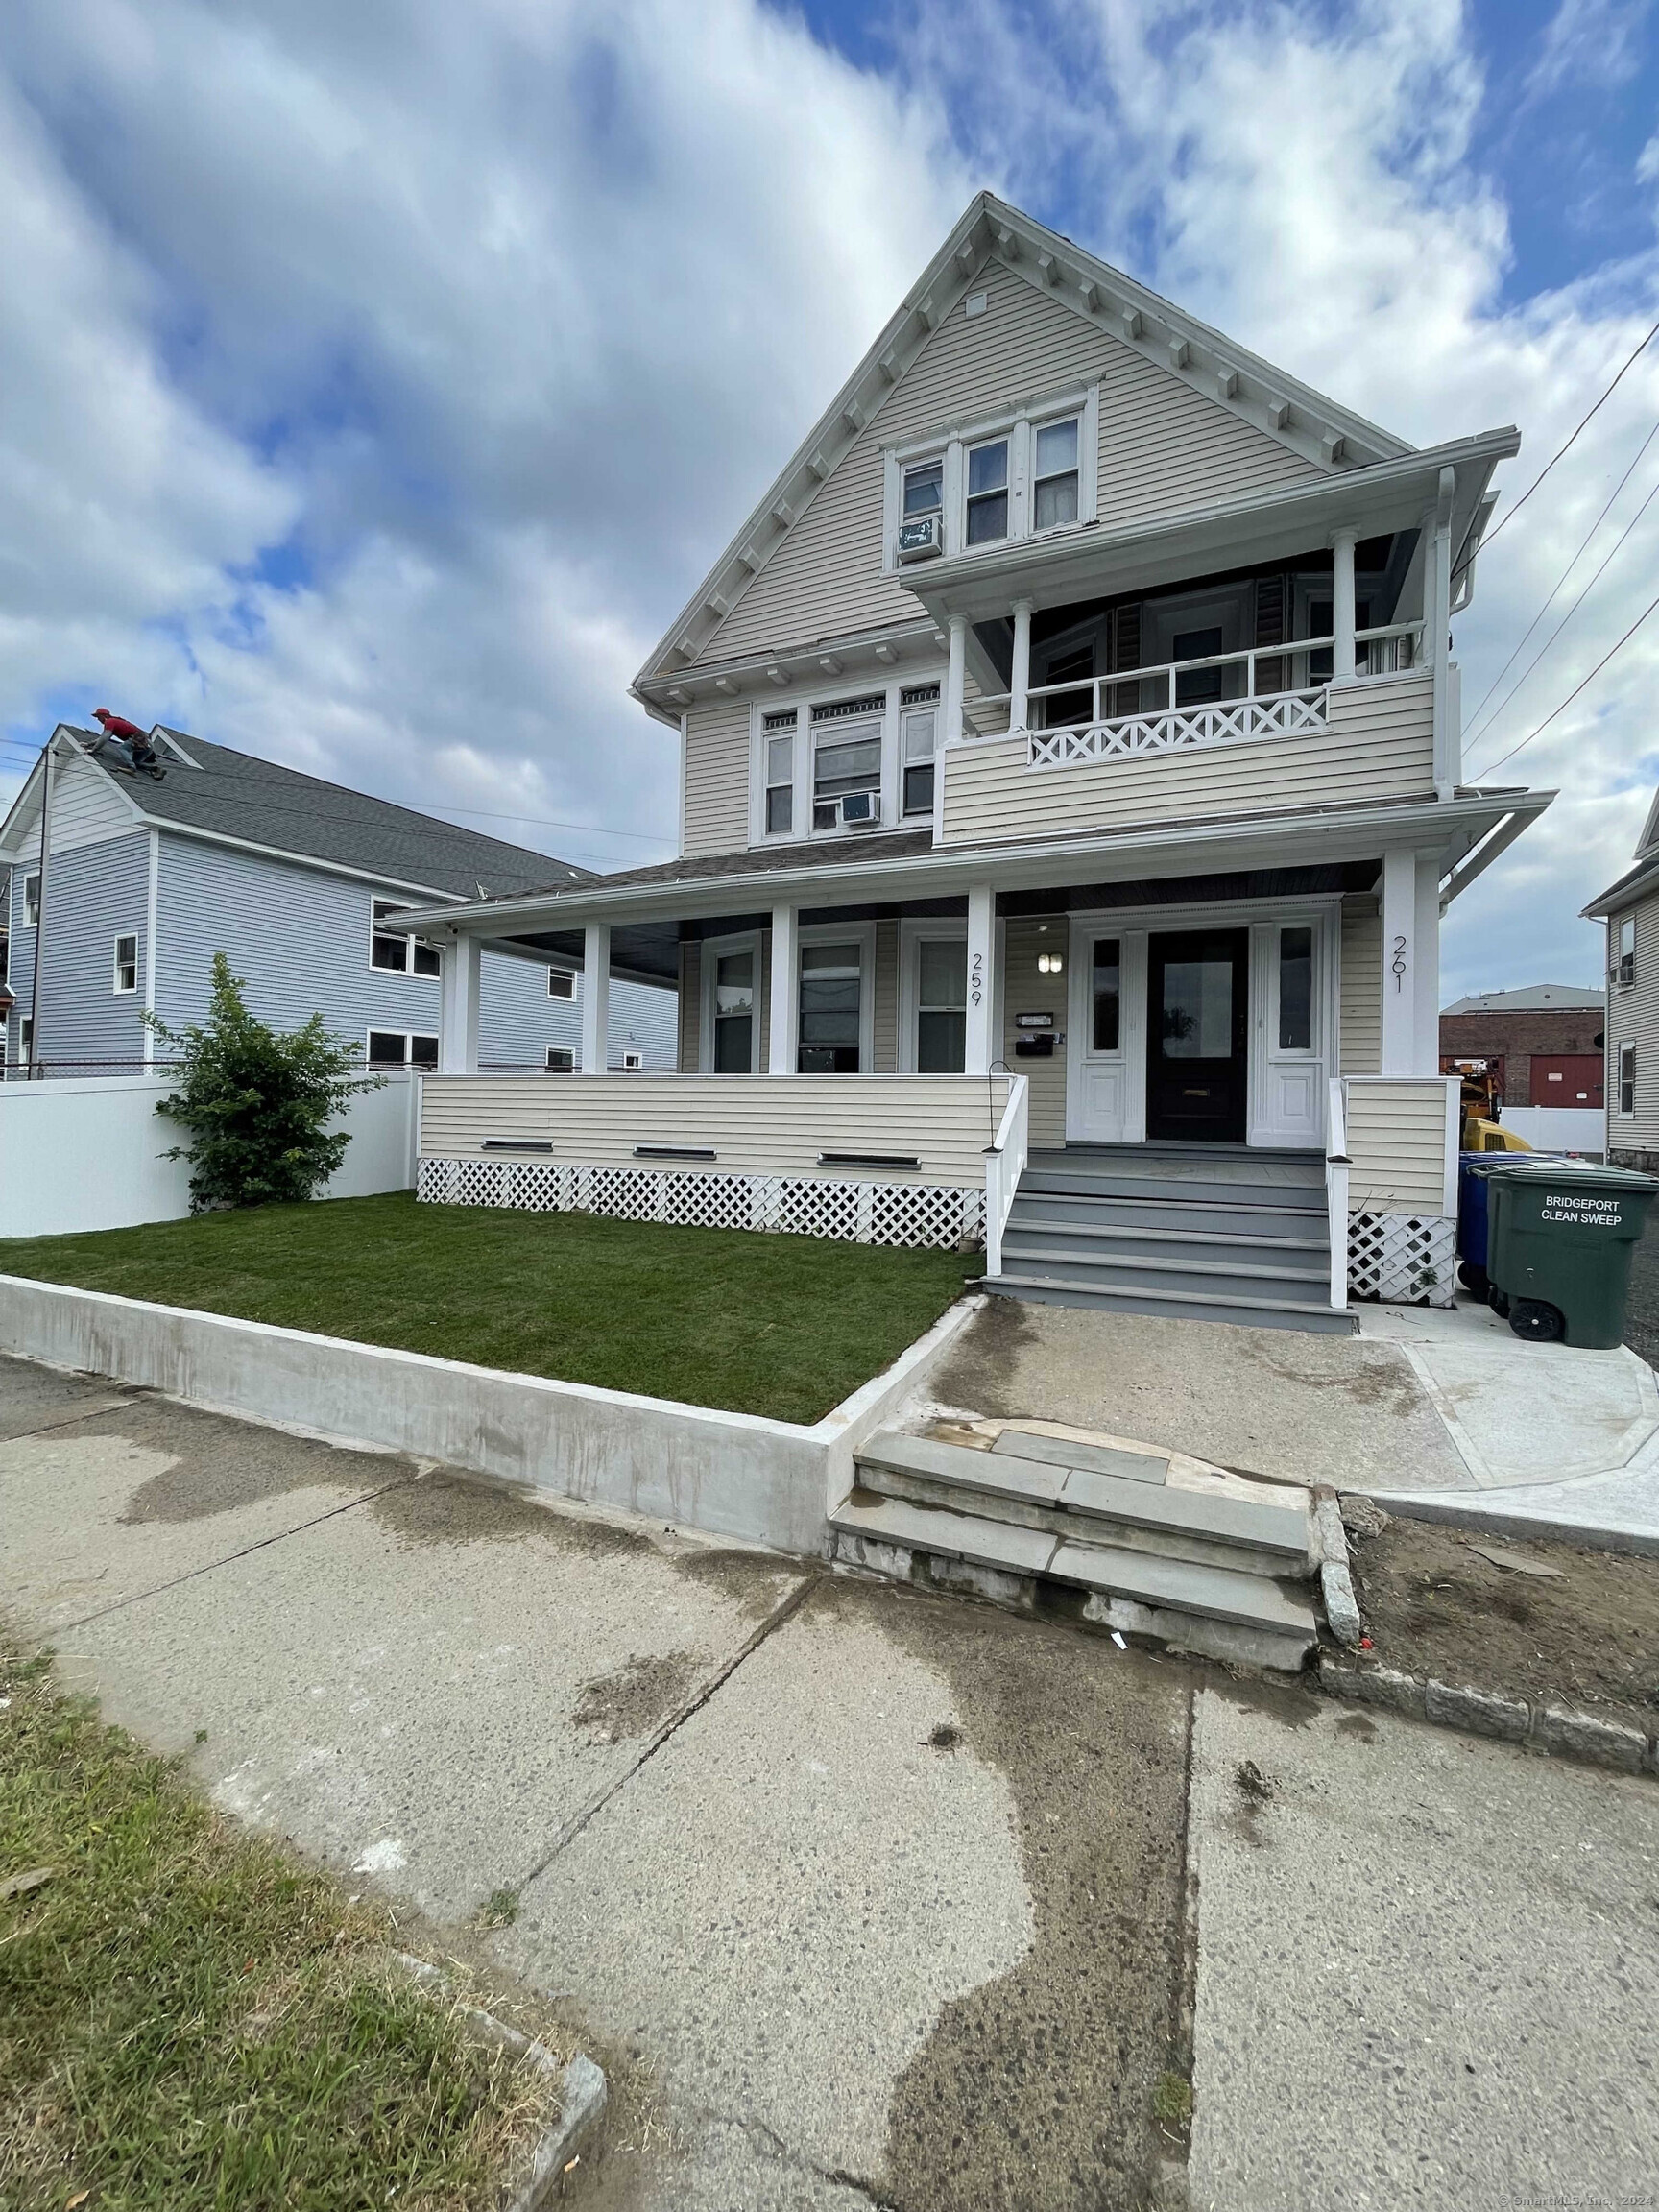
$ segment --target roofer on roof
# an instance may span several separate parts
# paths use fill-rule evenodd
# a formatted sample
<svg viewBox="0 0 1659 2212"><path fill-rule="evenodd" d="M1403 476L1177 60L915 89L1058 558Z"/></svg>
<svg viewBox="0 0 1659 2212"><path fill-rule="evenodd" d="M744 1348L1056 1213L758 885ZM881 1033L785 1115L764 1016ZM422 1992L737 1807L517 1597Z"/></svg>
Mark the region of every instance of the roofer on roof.
<svg viewBox="0 0 1659 2212"><path fill-rule="evenodd" d="M156 757L146 733L133 723L102 707L94 710L94 719L100 723L105 736L126 743L135 768L146 769L154 766Z"/></svg>

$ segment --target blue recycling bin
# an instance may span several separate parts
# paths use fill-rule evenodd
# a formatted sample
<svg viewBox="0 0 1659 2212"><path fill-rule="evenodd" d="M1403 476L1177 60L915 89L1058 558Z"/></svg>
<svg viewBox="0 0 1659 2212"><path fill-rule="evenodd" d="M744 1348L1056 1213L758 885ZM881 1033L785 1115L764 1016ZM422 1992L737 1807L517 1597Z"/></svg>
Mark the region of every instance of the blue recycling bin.
<svg viewBox="0 0 1659 2212"><path fill-rule="evenodd" d="M1487 1177L1495 1166L1508 1156L1473 1151L1460 1152L1457 1195L1457 1251L1461 1282L1475 1296L1485 1298L1489 1286L1487 1271L1488 1210Z"/></svg>

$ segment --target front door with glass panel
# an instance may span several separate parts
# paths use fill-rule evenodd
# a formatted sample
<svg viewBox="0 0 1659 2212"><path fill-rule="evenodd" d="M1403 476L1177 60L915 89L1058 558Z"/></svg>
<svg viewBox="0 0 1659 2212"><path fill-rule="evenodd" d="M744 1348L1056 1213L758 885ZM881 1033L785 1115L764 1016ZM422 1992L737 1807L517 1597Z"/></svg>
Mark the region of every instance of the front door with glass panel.
<svg viewBox="0 0 1659 2212"><path fill-rule="evenodd" d="M1243 1142L1247 1127L1248 930L1237 927L1152 935L1149 941L1146 1132L1150 1140Z"/></svg>
<svg viewBox="0 0 1659 2212"><path fill-rule="evenodd" d="M1139 1071L1144 1041L1141 1010L1144 996L1145 932L1079 920L1072 925L1067 1032L1068 1089L1067 1130L1069 1141L1088 1142L1135 1142L1144 1135Z"/></svg>
<svg viewBox="0 0 1659 2212"><path fill-rule="evenodd" d="M753 947L715 955L711 1014L712 1037L711 1062L714 1072L750 1073L756 1065L756 954Z"/></svg>
<svg viewBox="0 0 1659 2212"><path fill-rule="evenodd" d="M862 946L857 941L806 943L801 950L798 1070L802 1073L854 1073L859 1072L862 1027Z"/></svg>

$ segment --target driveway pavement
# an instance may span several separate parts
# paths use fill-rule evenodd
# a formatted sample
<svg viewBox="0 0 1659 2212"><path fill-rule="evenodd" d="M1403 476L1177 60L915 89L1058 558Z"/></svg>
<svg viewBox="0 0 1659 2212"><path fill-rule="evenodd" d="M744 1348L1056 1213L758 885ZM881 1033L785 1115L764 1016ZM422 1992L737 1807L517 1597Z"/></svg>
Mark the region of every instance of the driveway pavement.
<svg viewBox="0 0 1659 2212"><path fill-rule="evenodd" d="M1056 1627L824 1575L771 1556L574 1512L391 1455L351 1453L0 1359L0 1602L127 1726L184 1757L221 1803L424 1916L423 1939L479 1950L554 2000L613 2074L611 2141L571 2200L649 2212L894 2206L916 2212L1178 2204L1182 2148L1151 2117L1160 2075L1196 2070L1191 2201L1228 2207L1511 2205L1522 2196L1650 2188L1659 2123L1647 1995L1659 1971L1659 1789L1217 1679ZM477 1911L494 1890L517 1894L517 1918L486 1938Z"/></svg>

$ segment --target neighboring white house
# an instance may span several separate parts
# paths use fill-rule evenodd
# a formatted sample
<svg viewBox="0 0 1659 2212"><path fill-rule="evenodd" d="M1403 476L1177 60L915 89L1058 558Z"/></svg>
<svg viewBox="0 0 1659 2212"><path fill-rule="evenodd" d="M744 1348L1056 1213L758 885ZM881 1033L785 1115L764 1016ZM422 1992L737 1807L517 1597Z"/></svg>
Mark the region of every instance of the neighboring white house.
<svg viewBox="0 0 1659 2212"><path fill-rule="evenodd" d="M150 1008L173 1028L205 1016L212 955L224 950L260 1018L292 1027L320 1011L331 1029L359 1043L374 1066L436 1066L440 956L426 942L380 926L393 908L595 880L571 865L210 742L159 728L151 733L160 776L135 772L130 749L97 732L59 726L0 829L0 911L9 914L11 1014L0 1020L0 1065L12 1077L130 1074L151 1064L156 1042L142 1016ZM570 1069L579 1040L581 980L570 964L518 941L483 958L479 1064L522 1071ZM612 1066L671 1067L675 1033L674 993L657 978L620 984L613 998L607 1052Z"/></svg>
<svg viewBox="0 0 1659 2212"><path fill-rule="evenodd" d="M636 679L634 696L678 738L684 833L680 859L593 881L414 911L408 926L447 941L443 1075L425 1084L423 1191L920 1243L986 1239L992 1289L1155 1311L1344 1328L1349 1278L1358 1291L1449 1298L1457 1098L1437 1069L1439 915L1551 796L1465 782L1451 619L1469 602L1497 465L1519 449L1511 427L1416 451L1004 204L981 194L693 594ZM476 1082L469 1032L481 945L555 946L589 975L583 1082L558 1090ZM625 1090L606 1083L597 1025L609 974L672 971L680 984L679 1074Z"/></svg>
<svg viewBox="0 0 1659 2212"><path fill-rule="evenodd" d="M1606 1156L1609 1163L1659 1174L1659 797L1656 793L1636 847L1631 868L1582 910L1586 918L1602 921L1606 930L1607 1015L1605 1028Z"/></svg>

